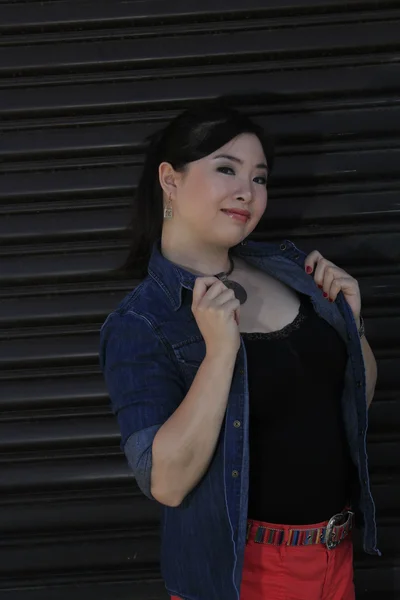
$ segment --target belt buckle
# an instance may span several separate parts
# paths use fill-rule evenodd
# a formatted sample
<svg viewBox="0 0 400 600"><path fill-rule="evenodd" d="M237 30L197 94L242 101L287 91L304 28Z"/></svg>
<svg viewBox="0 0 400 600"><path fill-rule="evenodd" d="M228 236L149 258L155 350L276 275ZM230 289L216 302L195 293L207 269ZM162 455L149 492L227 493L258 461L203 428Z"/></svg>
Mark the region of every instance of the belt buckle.
<svg viewBox="0 0 400 600"><path fill-rule="evenodd" d="M343 525L348 521L348 519L355 514L351 511L346 509L343 512L335 514L329 521L326 527L325 543L328 550L334 549L340 544L341 540L335 540L334 538L335 536L334 527L338 526Z"/></svg>

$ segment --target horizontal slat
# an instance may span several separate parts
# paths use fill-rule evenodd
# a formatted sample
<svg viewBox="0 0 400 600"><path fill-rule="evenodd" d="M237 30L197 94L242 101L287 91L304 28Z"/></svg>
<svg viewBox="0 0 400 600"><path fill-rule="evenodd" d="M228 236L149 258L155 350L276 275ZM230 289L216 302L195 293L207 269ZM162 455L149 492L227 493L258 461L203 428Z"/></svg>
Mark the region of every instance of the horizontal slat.
<svg viewBox="0 0 400 600"><path fill-rule="evenodd" d="M0 549L0 574L6 574L10 578L22 568L27 577L42 573L65 574L73 570L78 576L85 571L95 570L110 574L116 570L124 570L129 567L133 568L156 566L158 559L159 534L154 528L143 531L137 530L136 534L126 531L116 532L111 530L107 536L105 531L99 532L97 536L84 532L81 536L75 535L69 539L65 536L58 541L52 537L47 540L34 538L25 540L23 545L8 543L8 555ZM400 525L395 523L380 526L380 546L385 548L387 553L393 554L395 548L396 538L399 534ZM368 563L379 565L379 559L376 557Z"/></svg>
<svg viewBox="0 0 400 600"><path fill-rule="evenodd" d="M16 366L20 363L29 363L32 368L37 367L45 361L49 366L60 364L70 364L74 362L86 364L96 361L99 349L99 328L84 332L66 332L62 335L50 335L38 336L37 332L31 336L27 334L23 337L11 339L0 340L0 364L2 368ZM393 351L390 347L390 337L388 338L383 352L376 351L384 357L396 356L396 345ZM392 333L388 331L388 336Z"/></svg>
<svg viewBox="0 0 400 600"><path fill-rule="evenodd" d="M93 24L111 25L117 23L123 25L131 23L133 19L147 19L177 17L181 20L190 18L197 21L204 17L214 17L224 14L225 18L230 17L242 18L247 17L254 11L261 12L265 14L276 12L281 13L287 10L291 13L296 10L300 13L305 12L343 12L347 14L352 9L356 11L381 8L372 0L334 0L279 0L275 0L266 4L261 0L248 0L245 8L240 0L220 0L217 8L212 0L203 0L200 6L197 0L176 0L172 3L167 4L162 0L153 0L144 4L140 2L113 2L112 6L106 0L64 5L62 3L51 3L42 5L38 8L29 6L1 6L0 16L3 30L36 28L54 25L64 28L68 25L76 27L79 23L89 28ZM397 6L396 1L386 2L386 6Z"/></svg>
<svg viewBox="0 0 400 600"><path fill-rule="evenodd" d="M120 440L120 436L116 421L111 412L105 410L103 415L94 415L89 412L87 415L66 415L60 416L56 414L43 416L33 414L25 419L18 419L14 422L10 419L0 422L0 452L27 453L31 449L35 451L67 448L72 450L75 448L117 446ZM370 422L369 437L372 443L370 448L371 456L370 464L373 469L380 465L388 467L396 466L400 449L399 423L400 419L400 397L390 402L376 402L371 405L369 418Z"/></svg>
<svg viewBox="0 0 400 600"><path fill-rule="evenodd" d="M108 123L97 126L89 123L86 127L84 115L80 118L79 127L59 128L42 128L39 120L36 128L14 130L8 130L4 122L5 129L1 139L0 156L7 160L24 157L36 160L41 157L53 158L57 156L82 155L84 158L87 154L134 151L141 148L145 137L166 124L158 121L152 122L153 113L142 117L141 122L132 123L132 119L121 125ZM341 108L339 100L336 110L320 110L311 116L300 111L289 112L278 106L270 109L268 116L254 115L254 119L269 130L280 142L277 151L281 152L283 143L304 143L311 147L322 140L341 143L353 141L364 144L367 139L379 140L379 136L390 138L400 133L400 108L397 104L381 106L350 106L345 102ZM124 121L124 116L120 115L120 120Z"/></svg>
<svg viewBox="0 0 400 600"><path fill-rule="evenodd" d="M400 435L398 431L392 434L384 432L382 431L378 441L376 436L374 436L374 441L370 441L368 446L369 450L369 467L371 472L378 472L383 469L386 471L395 469L399 467L400 445Z"/></svg>
<svg viewBox="0 0 400 600"><path fill-rule="evenodd" d="M44 130L10 131L4 133L1 138L0 155L4 158L17 158L22 155L37 159L42 156L54 157L58 154L64 155L89 154L101 151L103 153L114 151L129 150L133 151L141 147L143 139L163 125L159 123L136 124L112 125L106 125L99 127L84 127L64 129L53 128Z"/></svg>
<svg viewBox="0 0 400 600"><path fill-rule="evenodd" d="M98 446L104 447L109 446L118 446L120 439L120 433L111 411L109 415L99 416L91 416L87 418L73 416L60 419L56 417L43 419L33 416L25 421L19 421L15 423L9 422L0 423L0 452L25 453L31 449L37 451L42 449L51 452L52 448L56 451L61 448L66 448L70 449L87 447L94 448Z"/></svg>
<svg viewBox="0 0 400 600"><path fill-rule="evenodd" d="M85 201L70 202L68 209L58 210L57 203L42 210L37 209L31 212L35 205L34 201L31 208L5 215L0 220L0 239L5 243L39 241L51 240L55 238L89 239L122 234L129 220L130 214L130 203L126 206L92 207L84 208ZM385 215L400 219L400 209L398 203L399 191L359 192L343 194L321 194L312 198L276 198L273 189L269 197L269 203L262 223L267 227L279 224L282 229L285 225L290 226L300 218L305 226L312 224L313 229L309 232L318 235L318 228L324 227L324 232L329 226L333 228L336 222L351 223L356 219L367 227L372 221ZM300 188L297 193L302 194ZM78 213L79 219L75 218Z"/></svg>
<svg viewBox="0 0 400 600"><path fill-rule="evenodd" d="M29 540L25 539L23 545L14 544L8 538L6 547L0 543L0 577L10 577L23 571L25 576L37 577L39 573L58 573L67 572L74 568L77 573L95 569L100 570L104 569L110 573L116 568L138 568L142 565L156 565L158 560L159 534L151 528L149 531L131 531L111 532L107 535L105 531L96 535L89 536L87 532L80 535L65 536L58 542L54 539L39 539L35 536Z"/></svg>
<svg viewBox="0 0 400 600"><path fill-rule="evenodd" d="M399 359L395 357L389 357L379 361L379 371L378 375L379 379L379 387L382 389L392 389L400 390L400 370L398 367L399 363Z"/></svg>
<svg viewBox="0 0 400 600"><path fill-rule="evenodd" d="M2 186L2 192L0 198L7 199L22 197L30 197L61 194L81 194L90 190L92 194L109 193L113 191L120 193L125 191L132 190L138 179L139 168L133 167L116 166L112 168L104 168L92 169L88 168L82 171L77 170L72 173L68 171L61 170L56 173L47 172L32 174L21 174L0 175L0 182Z"/></svg>
<svg viewBox="0 0 400 600"><path fill-rule="evenodd" d="M66 211L42 212L9 215L1 217L0 224L0 239L10 241L21 239L40 240L67 237L79 238L98 237L105 233L110 234L121 233L129 219L129 208L91 208L78 210L71 206L71 210Z"/></svg>
<svg viewBox="0 0 400 600"><path fill-rule="evenodd" d="M74 498L66 493L60 497L41 494L36 496L22 494L19 498L15 497L9 502L1 504L0 521L1 531L10 538L20 539L31 536L35 531L41 536L48 534L58 535L67 533L88 531L129 530L136 526L155 527L158 523L161 516L161 507L158 503L148 500L139 490L135 481L131 481L130 491L121 490L112 496L109 489L97 490L96 494L89 495L85 489L79 490ZM395 512L400 500L400 477L384 484L375 482L372 475L372 484L377 506L378 520L391 522L395 517Z"/></svg>
<svg viewBox="0 0 400 600"><path fill-rule="evenodd" d="M113 249L119 246L115 242L112 249L105 241L103 244L86 244L81 249L76 245L58 245L47 246L45 253L32 248L14 249L14 254L2 259L0 266L0 275L7 284L26 284L34 279L38 284L50 280L62 282L76 280L115 276L114 270L122 265L127 253L126 249ZM384 272L397 275L399 263L400 249L399 233L392 233L370 235L366 245L365 236L356 235L333 238L323 237L321 232L319 239L309 238L298 240L294 236L290 236L307 254L316 248L331 261L349 270L351 274L357 271L358 276Z"/></svg>
<svg viewBox="0 0 400 600"><path fill-rule="evenodd" d="M365 600L397 600L400 580L400 562L398 556L392 556L385 554L380 558L376 559L367 556L356 566L355 573L355 581L358 592L356 597Z"/></svg>
<svg viewBox="0 0 400 600"><path fill-rule="evenodd" d="M376 512L379 519L386 517L396 519L398 518L398 507L400 504L400 472L393 472L387 471L383 473L371 473L371 483L373 495L376 507Z"/></svg>
<svg viewBox="0 0 400 600"><path fill-rule="evenodd" d="M1 382L2 393L0 397L0 421L21 419L31 411L31 416L35 417L56 415L61 416L68 415L69 409L82 416L93 414L104 414L109 412L109 399L104 380L98 368L94 366L97 372L77 374L72 369L59 376L52 375L53 370L47 368L45 378L39 371L23 378L17 374L14 378L4 379ZM381 360L379 366L379 379L374 402L370 411L370 426L374 432L382 425L389 430L393 427L398 430L396 425L398 417L392 411L400 395L399 387L390 388L389 384L395 385L394 377L389 377L386 385L385 377L381 377L381 372L386 362L388 362L388 368L384 370L389 374L391 369L395 364L395 360Z"/></svg>
<svg viewBox="0 0 400 600"><path fill-rule="evenodd" d="M166 592L159 570L155 568L148 576L148 580L134 581L132 572L110 582L88 581L78 581L74 575L68 581L51 584L47 583L45 588L41 584L37 587L29 581L23 588L21 582L15 584L12 589L2 589L1 592L5 600L47 600L71 600L71 581L73 585L72 592L76 598L83 598L87 600L123 600L170 600L170 596Z"/></svg>
<svg viewBox="0 0 400 600"><path fill-rule="evenodd" d="M75 580L73 589L76 597L88 600L107 600L111 597L115 600L127 600L131 598L138 600L169 600L170 596L166 592L162 580L158 581L160 574L156 570L148 575L149 581L135 581L125 576L124 581L114 581L107 583L84 582ZM373 589L370 583L371 577L368 577L369 573L356 571L357 591L357 600L397 600L396 594L390 586L394 584L394 577L398 577L399 567L386 562L378 569L373 569L372 574L376 573L380 580L384 581L384 587L388 587L387 591ZM32 586L15 590L9 589L1 591L6 600L20 600L22 592L24 600L70 600L71 596L70 585L55 584L47 585L46 588Z"/></svg>
<svg viewBox="0 0 400 600"><path fill-rule="evenodd" d="M317 247L323 256L329 257L331 261L345 268L346 264L350 270L358 266L364 266L364 272L384 262L386 267L393 266L396 272L399 265L400 251L400 233L395 232L385 233L380 233L372 234L368 236L355 234L339 236L335 238L321 235L318 240L311 238L304 238L298 241L301 247L304 252L310 252Z"/></svg>
<svg viewBox="0 0 400 600"><path fill-rule="evenodd" d="M400 149L376 149L368 151L352 151L319 155L314 152L305 155L281 157L274 168L273 177L274 185L284 182L286 186L303 185L328 179L333 181L345 183L365 178L377 181L382 177L398 177L397 165L400 155ZM0 197L3 201L37 196L42 197L49 195L82 194L89 191L93 194L97 192L109 195L112 189L121 194L129 189L132 191L137 184L140 173L140 167L116 165L112 167L105 165L100 169L88 165L86 169L47 171L32 173L12 173L0 175L0 181L2 188Z"/></svg>
<svg viewBox="0 0 400 600"><path fill-rule="evenodd" d="M96 496L86 498L58 498L50 499L43 496L36 498L27 498L23 496L19 500L15 500L11 503L1 505L0 518L0 525L2 533L9 539L31 537L35 531L42 536L46 534L69 533L87 531L101 531L114 530L131 531L135 528L149 528L158 526L161 515L161 505L146 498L138 489L134 480L131 485L131 494L123 493L114 496L106 496L106 490L98 492Z"/></svg>
<svg viewBox="0 0 400 600"><path fill-rule="evenodd" d="M0 491L5 498L10 497L14 498L25 491L36 494L45 491L70 491L68 490L107 488L111 490L127 484L134 481L133 475L126 462L122 453L116 448L115 452L107 451L102 457L98 449L96 456L91 456L89 450L77 457L72 454L65 453L65 457L58 457L56 463L54 457L39 459L33 456L31 460L19 461L0 463Z"/></svg>
<svg viewBox="0 0 400 600"><path fill-rule="evenodd" d="M396 392L399 396L395 399L386 401L380 401L374 400L369 410L369 432L370 436L381 436L383 432L397 435L400 431L400 390Z"/></svg>
<svg viewBox="0 0 400 600"><path fill-rule="evenodd" d="M28 253L22 257L20 256L4 259L0 263L0 275L4 283L22 283L29 280L38 282L43 282L47 280L62 281L92 280L107 277L107 273L112 271L121 265L126 256L126 250L112 250L103 244L102 249L99 245L96 252L70 252L66 255L60 254L56 257L54 253L55 247L46 255L34 255Z"/></svg>
<svg viewBox="0 0 400 600"><path fill-rule="evenodd" d="M0 318L0 325L14 324L14 331L16 326L22 326L27 323L50 327L52 323L63 323L69 325L73 322L77 326L89 321L102 320L130 290L126 289L121 292L100 292L94 290L85 294L81 293L60 294L54 293L46 297L38 296L18 297L0 300L1 313Z"/></svg>
<svg viewBox="0 0 400 600"><path fill-rule="evenodd" d="M38 74L56 70L58 71L74 69L82 70L130 67L136 69L155 63L159 65L182 64L195 61L206 63L213 61L229 61L234 57L235 62L255 61L265 58L283 59L294 55L300 62L304 56L318 55L329 50L330 54L347 54L364 47L367 53L369 47L373 47L373 54L399 44L398 32L400 27L400 21L394 19L390 21L377 21L372 23L328 24L318 27L299 27L260 32L256 36L253 31L239 32L227 37L224 32L187 36L164 36L126 40L110 41L76 44L72 50L70 44L52 44L50 55L46 44L33 47L15 47L10 55L9 48L0 49L0 73L4 74L17 72L21 75L33 71Z"/></svg>
<svg viewBox="0 0 400 600"><path fill-rule="evenodd" d="M167 110L169 102L181 102L189 100L212 99L222 94L230 94L244 99L245 93L237 91L243 89L243 74L236 74L202 77L200 72L197 77L190 80L190 87L185 79L172 79L168 85L160 86L159 78L137 82L119 82L79 85L75 84L18 89L3 89L0 113L4 118L34 116L38 117L47 112L48 116L59 114L67 115L71 112L94 110L98 111L127 110L134 105L136 110L153 103L154 108L162 106ZM354 67L322 68L314 70L311 78L308 70L272 72L266 77L256 73L246 73L246 97L251 97L255 100L266 94L279 101L295 96L297 109L302 98L321 96L332 98L332 94L351 95L382 95L397 91L399 82L400 64L386 64Z"/></svg>
<svg viewBox="0 0 400 600"><path fill-rule="evenodd" d="M28 378L18 378L1 381L0 412L0 420L6 416L10 417L13 412L20 411L35 411L39 409L58 410L68 407L81 411L92 406L108 406L108 396L103 378L100 372L93 374L84 373L80 375L71 372L55 377L48 371L46 377L40 375Z"/></svg>
<svg viewBox="0 0 400 600"><path fill-rule="evenodd" d="M0 341L0 364L3 368L7 366L11 367L19 362L30 362L32 367L45 361L50 364L54 364L58 363L67 364L72 360L82 364L96 361L99 345L99 331L91 333L66 335L61 337L56 336L48 337L43 337L39 342L36 336L22 340Z"/></svg>
<svg viewBox="0 0 400 600"><path fill-rule="evenodd" d="M4 327L4 331L0 330L0 338L20 337L26 335L65 333L73 323L76 332L93 330L124 298L136 288L138 281L125 282L126 288L121 281L120 289L103 291L92 285L90 290L80 290L77 284L75 292L59 284L57 289L41 292L36 288L26 288L23 293L18 287L10 288L7 297L0 299L0 327ZM395 335L397 321L392 321L393 315L385 317L385 310L392 301L400 312L400 305L396 304L400 297L400 275L385 276L385 284L374 277L358 276L369 335L374 339L374 344L382 346ZM381 309L370 316L369 309L376 306ZM31 332L26 326L42 328ZM319 249L319 241L315 241L314 248ZM346 264L340 261L339 265L346 269ZM331 259L331 253L326 256Z"/></svg>

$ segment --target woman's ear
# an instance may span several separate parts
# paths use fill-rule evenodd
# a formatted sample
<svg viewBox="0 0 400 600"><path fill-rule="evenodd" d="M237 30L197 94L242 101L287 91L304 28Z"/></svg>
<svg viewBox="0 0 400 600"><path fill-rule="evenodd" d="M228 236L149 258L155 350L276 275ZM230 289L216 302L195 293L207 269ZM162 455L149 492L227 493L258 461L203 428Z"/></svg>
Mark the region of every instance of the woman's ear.
<svg viewBox="0 0 400 600"><path fill-rule="evenodd" d="M170 163L163 161L159 166L159 179L160 185L167 197L174 193L178 177L179 174L175 171Z"/></svg>

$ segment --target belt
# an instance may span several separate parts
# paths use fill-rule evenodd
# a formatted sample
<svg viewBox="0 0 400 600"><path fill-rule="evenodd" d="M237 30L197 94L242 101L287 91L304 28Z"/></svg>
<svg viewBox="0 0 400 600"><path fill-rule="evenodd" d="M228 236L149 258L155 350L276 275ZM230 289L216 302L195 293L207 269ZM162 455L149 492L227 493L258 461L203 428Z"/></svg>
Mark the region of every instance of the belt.
<svg viewBox="0 0 400 600"><path fill-rule="evenodd" d="M284 543L288 546L298 546L318 544L325 544L329 550L335 548L346 537L353 526L353 521L354 513L350 510L346 509L340 513L335 514L328 522L326 526L317 528L303 529L282 529L263 526L257 526L250 537L255 543L268 544L279 546ZM249 540L252 529L253 521L248 520L246 541ZM288 534L285 541L285 530Z"/></svg>

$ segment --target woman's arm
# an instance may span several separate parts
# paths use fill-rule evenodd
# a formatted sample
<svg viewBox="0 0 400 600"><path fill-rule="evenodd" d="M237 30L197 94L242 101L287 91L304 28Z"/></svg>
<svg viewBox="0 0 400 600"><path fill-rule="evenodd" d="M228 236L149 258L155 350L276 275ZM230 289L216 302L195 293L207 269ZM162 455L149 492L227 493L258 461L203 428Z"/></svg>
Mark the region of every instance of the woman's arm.
<svg viewBox="0 0 400 600"><path fill-rule="evenodd" d="M167 348L155 333L147 319L131 311L125 315L115 312L108 317L101 330L100 364L108 388L112 409L117 418L121 433L121 443L139 487L146 496L168 506L178 506L199 481L206 471L215 451L226 410L236 359L237 350L206 351L206 356L199 367L189 390L185 390L181 375L172 360Z"/></svg>
<svg viewBox="0 0 400 600"><path fill-rule="evenodd" d="M304 267L306 272L313 276L315 282L324 293L324 296L332 302L336 300L338 293L341 291L352 312L359 330L360 326L361 302L360 288L357 280L348 273L330 261L323 257L319 250L314 250L305 257ZM371 349L364 335L361 339L361 343L366 372L366 386L367 406L369 407L373 399L377 377L377 364Z"/></svg>
<svg viewBox="0 0 400 600"><path fill-rule="evenodd" d="M185 398L177 409L155 434L152 451L151 493L156 500L168 506L178 506L199 481L207 470L216 448L226 409L236 357L236 353L225 352L218 356L206 355Z"/></svg>
<svg viewBox="0 0 400 600"><path fill-rule="evenodd" d="M361 344L364 361L365 365L366 375L366 388L367 404L368 409L373 399L374 395L377 378L377 364L374 355L370 346L365 336L361 337ZM356 320L357 328L360 328L360 319Z"/></svg>

